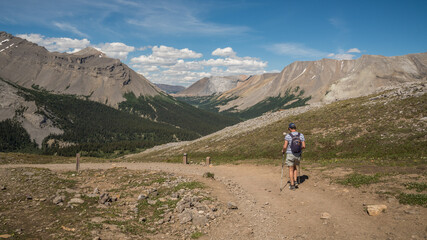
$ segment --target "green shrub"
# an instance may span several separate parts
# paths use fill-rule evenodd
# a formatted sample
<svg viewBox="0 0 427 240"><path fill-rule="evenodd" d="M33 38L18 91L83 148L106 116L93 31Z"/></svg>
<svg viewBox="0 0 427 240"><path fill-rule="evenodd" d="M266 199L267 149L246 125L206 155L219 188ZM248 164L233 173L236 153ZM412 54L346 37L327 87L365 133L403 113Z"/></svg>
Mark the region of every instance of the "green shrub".
<svg viewBox="0 0 427 240"><path fill-rule="evenodd" d="M410 190L414 189L418 192L421 192L426 190L427 188L427 184L425 183L421 183L412 182L405 184L406 188Z"/></svg>
<svg viewBox="0 0 427 240"><path fill-rule="evenodd" d="M208 178L214 179L214 173L209 172L205 172L203 175L203 177Z"/></svg>
<svg viewBox="0 0 427 240"><path fill-rule="evenodd" d="M425 207L427 207L427 194L410 194L402 193L398 196L399 202L399 203L403 204L414 205L419 205Z"/></svg>
<svg viewBox="0 0 427 240"><path fill-rule="evenodd" d="M361 186L362 185L366 185L379 182L380 180L380 175L378 174L372 175L367 175L355 173L348 175L345 179L339 180L338 183L345 185L349 185L357 188Z"/></svg>

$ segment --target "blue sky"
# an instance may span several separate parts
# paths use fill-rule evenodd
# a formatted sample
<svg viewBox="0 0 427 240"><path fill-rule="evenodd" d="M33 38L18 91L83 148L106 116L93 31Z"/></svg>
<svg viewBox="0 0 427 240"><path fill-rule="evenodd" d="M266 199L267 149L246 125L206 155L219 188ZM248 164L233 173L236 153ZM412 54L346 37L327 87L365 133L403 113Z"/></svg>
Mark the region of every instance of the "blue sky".
<svg viewBox="0 0 427 240"><path fill-rule="evenodd" d="M153 82L187 86L201 78L212 75L256 74L266 72L280 71L287 65L295 61L316 60L323 58L344 59L355 59L364 54L391 56L402 55L427 51L427 1L418 0L396 1L371 0L347 1L308 0L304 1L292 0L265 1L247 0L226 1L222 0L173 0L169 1L105 0L64 0L16 0L12 1L0 0L0 30L22 37L39 44L52 51L71 52L90 46L100 49L111 57L118 58Z"/></svg>

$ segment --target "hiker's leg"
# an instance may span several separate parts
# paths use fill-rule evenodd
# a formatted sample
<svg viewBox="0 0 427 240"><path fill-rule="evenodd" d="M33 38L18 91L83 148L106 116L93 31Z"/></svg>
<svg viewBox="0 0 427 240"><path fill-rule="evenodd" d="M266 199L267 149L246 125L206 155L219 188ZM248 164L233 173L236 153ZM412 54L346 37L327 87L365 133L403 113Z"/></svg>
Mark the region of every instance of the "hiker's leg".
<svg viewBox="0 0 427 240"><path fill-rule="evenodd" d="M298 169L300 166L300 161L297 157L294 161L295 162L294 177L295 182L297 182L298 178Z"/></svg>
<svg viewBox="0 0 427 240"><path fill-rule="evenodd" d="M294 171L293 175L294 177L294 181L297 182L298 174L297 167L300 167L297 165L294 166Z"/></svg>
<svg viewBox="0 0 427 240"><path fill-rule="evenodd" d="M294 184L294 169L295 167L293 166L289 166L290 183L292 187Z"/></svg>

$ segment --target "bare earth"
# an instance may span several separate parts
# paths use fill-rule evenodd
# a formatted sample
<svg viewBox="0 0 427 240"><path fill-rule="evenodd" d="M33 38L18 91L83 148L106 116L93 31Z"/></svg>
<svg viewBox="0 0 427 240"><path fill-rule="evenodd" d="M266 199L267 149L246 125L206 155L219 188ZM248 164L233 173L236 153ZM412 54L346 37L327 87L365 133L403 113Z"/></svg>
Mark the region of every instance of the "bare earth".
<svg viewBox="0 0 427 240"><path fill-rule="evenodd" d="M212 188L212 192L220 200L225 202L233 201L238 205L238 209L215 225L211 226L209 233L199 239L370 239L427 239L427 209L422 207L402 205L394 198L388 198L375 193L372 186L368 186L358 189L331 183L329 177L332 172L324 169L310 167L302 172L306 179L295 192L286 188L280 193L280 186L281 168L272 166L236 165L207 166L160 163L88 163L81 165L81 169L107 169L113 167L125 167L131 170L156 170L176 173L192 177L205 183ZM45 164L41 165L29 164L0 165L0 168L19 167L35 167L48 168L54 171L68 171L76 169L74 164ZM384 204L388 207L386 212L376 216L370 216L366 213L364 204ZM205 179L200 176L207 171L214 173L216 181ZM342 169L335 169L334 174L346 174L350 170ZM331 217L327 219L320 219L323 212L329 213Z"/></svg>

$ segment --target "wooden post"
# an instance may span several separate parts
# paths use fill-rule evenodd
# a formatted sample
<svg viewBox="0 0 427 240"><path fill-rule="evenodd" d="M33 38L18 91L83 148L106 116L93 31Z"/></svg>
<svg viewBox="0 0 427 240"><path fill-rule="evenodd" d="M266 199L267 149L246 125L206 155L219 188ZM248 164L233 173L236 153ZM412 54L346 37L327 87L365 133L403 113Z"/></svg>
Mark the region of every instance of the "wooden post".
<svg viewBox="0 0 427 240"><path fill-rule="evenodd" d="M206 166L209 166L211 163L211 159L208 155L208 157L206 157Z"/></svg>
<svg viewBox="0 0 427 240"><path fill-rule="evenodd" d="M184 153L183 158L183 164L188 164L188 162L187 153Z"/></svg>
<svg viewBox="0 0 427 240"><path fill-rule="evenodd" d="M79 170L80 158L80 153L77 153L76 156L76 171L78 174Z"/></svg>

